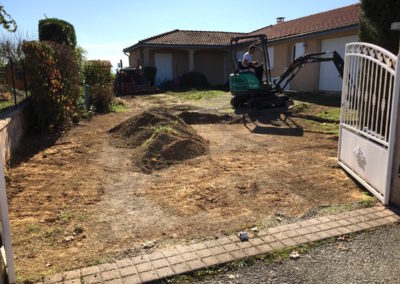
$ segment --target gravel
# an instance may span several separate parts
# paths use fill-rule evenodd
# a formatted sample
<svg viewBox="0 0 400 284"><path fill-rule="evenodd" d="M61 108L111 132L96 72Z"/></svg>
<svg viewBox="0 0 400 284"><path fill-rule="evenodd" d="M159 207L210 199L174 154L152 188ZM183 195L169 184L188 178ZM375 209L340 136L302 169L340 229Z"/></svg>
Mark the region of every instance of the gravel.
<svg viewBox="0 0 400 284"><path fill-rule="evenodd" d="M329 243L313 248L306 254L295 260L289 259L284 261L280 264L267 261L258 262L252 266L241 268L201 280L195 283L274 283L400 283L400 226L398 224L379 228L375 230L362 233L353 237L347 241L337 241L333 243Z"/></svg>

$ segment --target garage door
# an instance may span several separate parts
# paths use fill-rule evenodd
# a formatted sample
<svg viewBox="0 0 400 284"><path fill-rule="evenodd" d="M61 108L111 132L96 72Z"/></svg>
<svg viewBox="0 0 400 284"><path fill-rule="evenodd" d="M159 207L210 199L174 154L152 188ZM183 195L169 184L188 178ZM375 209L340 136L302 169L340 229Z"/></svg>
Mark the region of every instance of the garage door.
<svg viewBox="0 0 400 284"><path fill-rule="evenodd" d="M156 79L156 84L159 85L163 83L165 81L172 80L172 56L171 54L163 53L156 53L154 58L155 62L155 67L157 68Z"/></svg>
<svg viewBox="0 0 400 284"><path fill-rule="evenodd" d="M320 64L319 89L323 91L336 91L340 92L342 88L342 80L336 68L332 62L325 62ZM321 51L337 51L344 59L345 47L347 43L359 41L357 36L346 36L348 37L343 37L331 39L323 40L321 46Z"/></svg>

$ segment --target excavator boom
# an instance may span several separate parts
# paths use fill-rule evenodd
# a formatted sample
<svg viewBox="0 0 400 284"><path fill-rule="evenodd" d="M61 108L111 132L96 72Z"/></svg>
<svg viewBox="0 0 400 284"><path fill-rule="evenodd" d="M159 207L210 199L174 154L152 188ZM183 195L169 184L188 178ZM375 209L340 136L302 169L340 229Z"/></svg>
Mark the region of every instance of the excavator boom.
<svg viewBox="0 0 400 284"><path fill-rule="evenodd" d="M279 92L282 92L290 81L296 76L298 72L305 64L332 61L337 69L341 77L343 77L344 62L341 56L335 51L331 52L325 52L309 54L296 58L285 70L280 77L274 80L275 89Z"/></svg>

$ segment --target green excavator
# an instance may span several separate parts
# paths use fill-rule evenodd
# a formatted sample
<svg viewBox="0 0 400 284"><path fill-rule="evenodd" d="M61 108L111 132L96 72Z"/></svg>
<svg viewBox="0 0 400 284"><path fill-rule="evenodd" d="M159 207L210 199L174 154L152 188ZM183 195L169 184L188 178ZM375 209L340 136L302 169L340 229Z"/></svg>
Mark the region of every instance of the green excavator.
<svg viewBox="0 0 400 284"><path fill-rule="evenodd" d="M263 34L257 35L233 37L230 42L231 55L234 73L230 75L229 81L232 97L231 102L232 106L236 108L240 107L261 108L285 106L290 106L290 100L284 90L289 83L296 75L305 64L330 61L334 63L341 77L343 77L343 72L344 62L342 58L336 51L328 52L324 52L309 54L296 58L283 72L280 76L272 80L270 68L270 63L268 51L268 41L267 36ZM258 77L249 67L243 66L242 61L236 58L238 50L251 45L256 45L262 56L262 62L259 63L263 71L262 78Z"/></svg>

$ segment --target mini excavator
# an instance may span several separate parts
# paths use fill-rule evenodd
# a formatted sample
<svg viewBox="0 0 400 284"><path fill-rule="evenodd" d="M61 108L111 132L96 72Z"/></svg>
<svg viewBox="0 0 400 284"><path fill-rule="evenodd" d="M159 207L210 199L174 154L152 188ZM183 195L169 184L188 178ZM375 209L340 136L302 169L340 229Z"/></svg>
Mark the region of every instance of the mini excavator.
<svg viewBox="0 0 400 284"><path fill-rule="evenodd" d="M342 58L336 51L307 54L297 58L285 69L281 75L273 80L271 74L270 61L268 51L268 42L266 34L258 35L232 37L230 43L234 73L230 75L229 81L232 97L231 102L232 106L236 108L246 106L252 108L263 108L284 106L288 107L290 103L289 97L285 93L285 88L305 64L332 61L336 67L341 77L343 77L344 62ZM236 56L238 49L251 44L262 47L257 49L262 53L262 62L259 63L262 69L264 74L262 78L258 77L250 68L243 65L241 60L237 60Z"/></svg>

